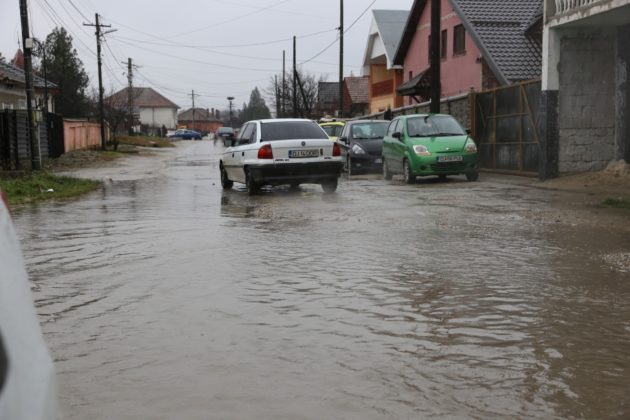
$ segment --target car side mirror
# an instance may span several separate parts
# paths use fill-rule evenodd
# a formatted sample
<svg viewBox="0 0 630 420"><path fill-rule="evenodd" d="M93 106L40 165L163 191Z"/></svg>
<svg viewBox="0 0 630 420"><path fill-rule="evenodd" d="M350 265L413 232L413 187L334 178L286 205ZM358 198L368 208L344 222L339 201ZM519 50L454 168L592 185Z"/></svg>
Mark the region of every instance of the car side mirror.
<svg viewBox="0 0 630 420"><path fill-rule="evenodd" d="M397 139L400 140L402 139L402 133L400 132L394 132L392 135L392 137Z"/></svg>
<svg viewBox="0 0 630 420"><path fill-rule="evenodd" d="M341 142L347 144L348 142L348 138L344 136L345 137L341 137L338 139L340 143Z"/></svg>
<svg viewBox="0 0 630 420"><path fill-rule="evenodd" d="M470 129L466 129L466 133L469 135L471 135L471 133L472 133Z"/></svg>

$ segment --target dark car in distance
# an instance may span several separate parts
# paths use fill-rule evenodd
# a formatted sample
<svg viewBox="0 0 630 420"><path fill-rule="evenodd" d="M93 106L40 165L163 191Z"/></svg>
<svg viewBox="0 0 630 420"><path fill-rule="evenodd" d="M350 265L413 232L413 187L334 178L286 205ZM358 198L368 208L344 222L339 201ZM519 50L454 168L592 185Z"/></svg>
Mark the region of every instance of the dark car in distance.
<svg viewBox="0 0 630 420"><path fill-rule="evenodd" d="M214 140L222 139L226 147L230 147L234 141L236 137L236 133L232 127L220 127L215 134Z"/></svg>
<svg viewBox="0 0 630 420"><path fill-rule="evenodd" d="M193 130L183 129L178 129L172 134L167 137L171 139L192 140L200 140L202 139L202 135L198 132Z"/></svg>
<svg viewBox="0 0 630 420"><path fill-rule="evenodd" d="M381 172L382 168L382 144L385 133L390 121L378 120L355 120L353 121L348 121L342 131L338 141L341 148L342 157L344 165L344 170L350 175L360 172Z"/></svg>

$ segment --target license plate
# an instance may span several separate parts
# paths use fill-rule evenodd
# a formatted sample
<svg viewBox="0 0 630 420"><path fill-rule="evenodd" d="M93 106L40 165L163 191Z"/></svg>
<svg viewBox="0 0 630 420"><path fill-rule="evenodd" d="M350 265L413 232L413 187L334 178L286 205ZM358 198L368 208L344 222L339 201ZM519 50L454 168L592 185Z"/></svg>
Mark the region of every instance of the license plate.
<svg viewBox="0 0 630 420"><path fill-rule="evenodd" d="M289 158L301 158L318 157L319 155L319 150L317 149L302 149L300 150L290 150L289 153Z"/></svg>
<svg viewBox="0 0 630 420"><path fill-rule="evenodd" d="M459 156L455 155L457 156L438 156L437 158L437 162L460 162L463 160L463 156Z"/></svg>

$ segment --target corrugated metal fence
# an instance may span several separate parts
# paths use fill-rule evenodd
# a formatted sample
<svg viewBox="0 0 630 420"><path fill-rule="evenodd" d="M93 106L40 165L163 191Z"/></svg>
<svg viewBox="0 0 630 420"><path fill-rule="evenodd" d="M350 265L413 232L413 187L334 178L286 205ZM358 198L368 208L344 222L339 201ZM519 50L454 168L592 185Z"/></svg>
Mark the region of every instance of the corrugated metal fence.
<svg viewBox="0 0 630 420"><path fill-rule="evenodd" d="M9 110L0 111L0 165L3 170L21 169L25 166L30 167L31 155L30 143L28 134L27 111ZM45 123L39 124L39 136L40 152L43 157L49 157L49 150L48 131Z"/></svg>

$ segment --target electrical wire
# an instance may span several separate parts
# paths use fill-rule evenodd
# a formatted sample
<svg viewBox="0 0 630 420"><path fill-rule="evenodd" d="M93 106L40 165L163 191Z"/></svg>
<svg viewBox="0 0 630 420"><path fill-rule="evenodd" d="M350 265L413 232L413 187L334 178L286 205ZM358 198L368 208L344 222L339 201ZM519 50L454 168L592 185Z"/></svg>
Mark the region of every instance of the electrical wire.
<svg viewBox="0 0 630 420"><path fill-rule="evenodd" d="M76 6L72 0L68 0L68 1L73 8L87 21L89 22L90 20L86 15L82 13L80 9Z"/></svg>

